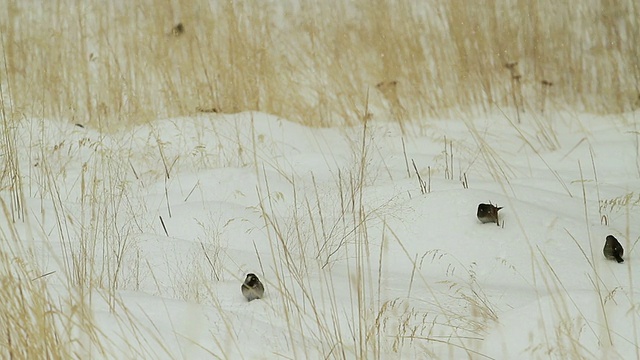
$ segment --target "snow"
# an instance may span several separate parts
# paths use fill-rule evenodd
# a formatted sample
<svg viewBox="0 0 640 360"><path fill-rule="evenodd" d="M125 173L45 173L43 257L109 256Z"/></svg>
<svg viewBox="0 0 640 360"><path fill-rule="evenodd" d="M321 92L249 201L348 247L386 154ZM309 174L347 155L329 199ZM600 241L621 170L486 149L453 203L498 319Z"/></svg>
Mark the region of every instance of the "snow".
<svg viewBox="0 0 640 360"><path fill-rule="evenodd" d="M405 135L396 124L374 120L354 128L309 128L271 115L250 112L226 115L216 114L162 120L109 134L50 120L24 119L15 130L27 217L10 224L10 218L1 222L3 234L13 227L33 258L35 273L56 272L40 279L60 304L91 282L90 305L101 348L79 334L78 353L98 358L375 358L633 358L640 354L639 315L635 245L640 237L638 198L640 170L637 124L640 112L606 116L558 112L552 115L525 114L520 125L500 112L474 118L435 120L405 124ZM248 272L256 273L266 287L265 298L247 303L239 287ZM624 264L606 260L601 252L607 234L615 234L625 249ZM502 226L480 223L474 215L480 202L499 204ZM412 160L431 191L422 195ZM10 195L5 189L1 195L6 203Z"/></svg>

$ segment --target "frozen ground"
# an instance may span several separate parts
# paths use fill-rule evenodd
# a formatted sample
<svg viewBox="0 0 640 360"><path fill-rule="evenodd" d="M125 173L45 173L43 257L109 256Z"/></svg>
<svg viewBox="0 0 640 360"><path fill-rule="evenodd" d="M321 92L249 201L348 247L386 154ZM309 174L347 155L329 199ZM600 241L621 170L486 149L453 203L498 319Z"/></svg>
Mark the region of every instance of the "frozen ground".
<svg viewBox="0 0 640 360"><path fill-rule="evenodd" d="M635 247L640 237L640 166L638 134L639 112L607 117L570 113L524 116L520 125L501 114L464 120L427 121L420 126L405 124L405 136L394 123L370 121L367 127L312 129L260 112L167 119L111 135L54 121L24 120L16 130L26 219L17 221L18 238L30 249L38 274L53 273L39 279L62 304L76 289L91 288L89 296L97 335L104 347L92 346L88 334L71 334L79 355L113 358L420 358L559 358L627 359L640 357L640 292L634 281L640 278ZM241 295L240 285L247 272L255 272L266 285L266 297L249 303ZM606 260L601 253L606 235L614 234L625 248L624 264ZM480 223L474 214L480 202L499 204L502 226ZM419 172L428 193L422 193L413 163Z"/></svg>

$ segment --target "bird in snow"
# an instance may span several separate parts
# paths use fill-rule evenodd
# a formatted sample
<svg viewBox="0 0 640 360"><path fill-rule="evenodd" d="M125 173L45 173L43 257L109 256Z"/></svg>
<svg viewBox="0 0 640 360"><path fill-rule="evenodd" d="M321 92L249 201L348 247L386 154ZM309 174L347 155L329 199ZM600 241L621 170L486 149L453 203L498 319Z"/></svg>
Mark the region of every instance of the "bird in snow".
<svg viewBox="0 0 640 360"><path fill-rule="evenodd" d="M615 260L619 263L625 262L622 257L624 250L622 246L616 238L612 235L608 235L606 238L605 244L603 249L603 253L606 259Z"/></svg>
<svg viewBox="0 0 640 360"><path fill-rule="evenodd" d="M256 275L252 273L248 273L245 280L241 287L242 293L249 302L253 300L262 298L264 293L264 286Z"/></svg>
<svg viewBox="0 0 640 360"><path fill-rule="evenodd" d="M496 223L499 227L498 211L504 207L497 207L491 204L482 203L478 205L477 214L477 219L483 223Z"/></svg>

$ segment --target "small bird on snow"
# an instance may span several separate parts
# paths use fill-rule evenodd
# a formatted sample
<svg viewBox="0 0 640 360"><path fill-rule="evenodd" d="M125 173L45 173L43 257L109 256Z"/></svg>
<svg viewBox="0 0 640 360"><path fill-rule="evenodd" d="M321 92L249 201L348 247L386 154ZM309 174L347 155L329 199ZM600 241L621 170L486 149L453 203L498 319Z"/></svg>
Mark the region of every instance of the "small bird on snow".
<svg viewBox="0 0 640 360"><path fill-rule="evenodd" d="M477 218L483 223L496 223L499 227L498 211L504 207L497 207L491 204L482 203L478 205L477 214Z"/></svg>
<svg viewBox="0 0 640 360"><path fill-rule="evenodd" d="M625 262L622 257L624 250L622 246L616 238L612 235L608 235L603 249L603 253L606 259L615 260L619 263Z"/></svg>
<svg viewBox="0 0 640 360"><path fill-rule="evenodd" d="M256 275L252 273L248 273L245 280L241 287L242 293L245 297L249 301L262 298L264 293L264 287Z"/></svg>

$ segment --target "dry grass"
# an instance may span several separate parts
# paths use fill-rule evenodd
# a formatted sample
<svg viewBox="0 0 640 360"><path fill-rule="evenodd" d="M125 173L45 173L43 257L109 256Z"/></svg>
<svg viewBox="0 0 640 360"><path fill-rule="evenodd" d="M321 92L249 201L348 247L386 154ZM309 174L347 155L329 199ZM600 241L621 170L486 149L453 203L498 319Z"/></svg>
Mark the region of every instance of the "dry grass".
<svg viewBox="0 0 640 360"><path fill-rule="evenodd" d="M1 321L0 332L0 356L7 359L21 359L40 358L59 359L72 358L72 348L67 345L70 339L68 335L72 329L56 326L61 320L73 316L63 314L50 297L41 282L32 280L28 277L32 275L24 262L2 251L0 255L1 268L0 273L0 313ZM83 306L76 308L82 313Z"/></svg>
<svg viewBox="0 0 640 360"><path fill-rule="evenodd" d="M466 354L470 357L486 358L479 346L489 326L497 321L495 309L477 282L473 265L466 270L466 276L437 285L423 275L422 263L385 222L394 205L384 202L380 208L371 207L364 194L370 174L371 153L370 134L365 122L361 136L352 144L353 162L336 175L332 192L320 187L310 178L315 190L305 192L296 190L306 186L291 180L294 204L283 213L276 205L279 199L271 189L264 169L256 169L262 179L259 192L261 214L273 257L261 259L261 263L274 272L269 287L276 293L269 305L286 320L288 337L305 343L302 348L293 350L296 357L315 357L316 352L328 359L379 359L387 356L410 357L427 354L434 358L446 358L447 353ZM399 247L405 251L400 257L412 265L414 273L408 285L406 296L389 298L386 275L395 270L389 265L390 257L397 261L398 254L389 253L389 247ZM412 294L412 285L419 289L420 296ZM381 232L375 229L380 226L385 229ZM424 296L424 290L431 296Z"/></svg>
<svg viewBox="0 0 640 360"><path fill-rule="evenodd" d="M102 128L125 126L163 117L206 111L225 112L261 110L314 126L360 122L355 112L370 87L373 108L400 122L432 115L445 116L461 109L490 109L496 105L517 107L519 112L566 106L597 112L620 112L639 106L640 59L640 6L634 1L590 0L574 4L547 0L536 2L483 0L471 6L465 1L396 2L388 0L319 3L288 1L261 3L226 1L160 1L117 2L56 0L42 4L31 1L7 0L1 7L2 56L0 65L8 74L2 83L9 116L57 117Z"/></svg>

